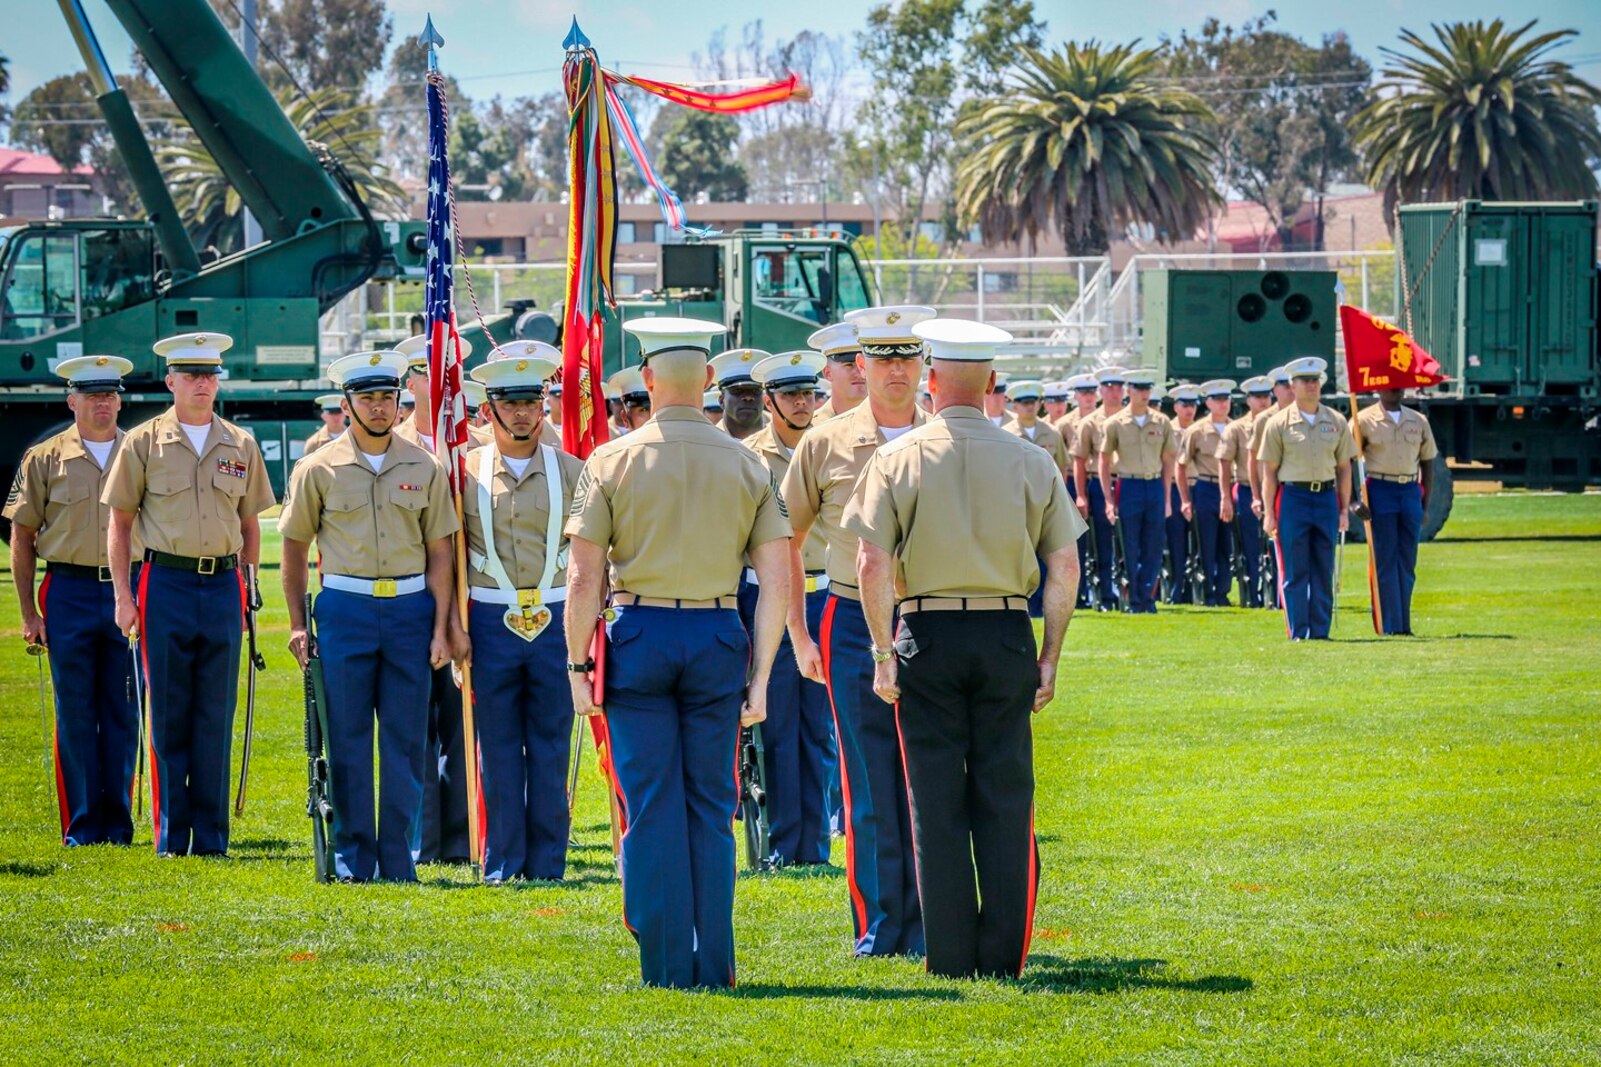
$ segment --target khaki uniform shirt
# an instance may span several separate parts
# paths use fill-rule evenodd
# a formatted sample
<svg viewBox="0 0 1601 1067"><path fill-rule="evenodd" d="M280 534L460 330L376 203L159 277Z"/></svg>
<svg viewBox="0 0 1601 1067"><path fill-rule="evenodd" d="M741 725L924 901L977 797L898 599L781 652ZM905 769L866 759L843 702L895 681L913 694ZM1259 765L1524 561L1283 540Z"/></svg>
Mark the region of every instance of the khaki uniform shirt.
<svg viewBox="0 0 1601 1067"><path fill-rule="evenodd" d="M1229 461L1234 464L1233 479L1235 483L1248 483L1246 464L1250 451L1256 417L1255 413L1248 412L1229 423L1227 429L1217 445L1214 455L1218 461Z"/></svg>
<svg viewBox="0 0 1601 1067"><path fill-rule="evenodd" d="M1098 457L1102 450L1107 415L1104 408L1098 407L1078 422L1076 436L1071 452L1074 457L1085 459L1088 479L1093 482L1098 476ZM1118 457L1113 453L1110 473L1115 477L1119 472Z"/></svg>
<svg viewBox="0 0 1601 1067"><path fill-rule="evenodd" d="M835 415L832 397L822 402L824 403L814 410L812 422L813 427L820 422Z"/></svg>
<svg viewBox="0 0 1601 1067"><path fill-rule="evenodd" d="M1060 473L1042 451L992 424L978 408L945 407L925 424L873 453L845 508L844 525L852 534L894 555L906 598L1028 596L1040 584L1038 558L1073 544L1087 527L1067 495Z"/></svg>
<svg viewBox="0 0 1601 1067"><path fill-rule="evenodd" d="M393 435L379 473L375 474L348 432L293 468L287 498L277 526L282 536L298 541L318 543L322 573L362 578L399 578L423 574L426 569L426 543L453 534L458 526L444 468L422 449Z"/></svg>
<svg viewBox="0 0 1601 1067"><path fill-rule="evenodd" d="M1334 482L1338 462L1351 460L1355 454L1354 442L1346 419L1332 408L1319 404L1314 423L1308 425L1297 405L1273 414L1265 419L1258 456L1260 463L1277 465L1277 476L1280 482Z"/></svg>
<svg viewBox="0 0 1601 1067"><path fill-rule="evenodd" d="M849 591L857 589L856 558L858 538L843 527L843 514L855 483L874 451L888 440L874 420L869 401L808 431L800 442L781 486L794 529L811 528L807 540L821 539L827 546L826 564L831 590L839 583ZM913 412L913 428L925 424L929 417L920 407Z"/></svg>
<svg viewBox="0 0 1601 1067"><path fill-rule="evenodd" d="M736 591L746 553L758 546L791 535L783 499L766 468L751 450L707 422L700 408L672 406L658 409L647 423L624 437L598 446L583 466L564 533L609 548L613 588L641 596L701 600L731 595Z"/></svg>
<svg viewBox="0 0 1601 1067"><path fill-rule="evenodd" d="M1079 427L1083 417L1079 410L1075 407L1053 423L1053 427L1063 437L1066 448L1070 456L1074 455Z"/></svg>
<svg viewBox="0 0 1601 1067"><path fill-rule="evenodd" d="M1219 452L1224 445L1225 437L1232 423L1226 424L1224 433L1219 433L1214 423L1210 419L1198 420L1187 429L1180 441L1178 460L1190 484L1194 484L1198 477L1203 476L1215 481L1219 475Z"/></svg>
<svg viewBox="0 0 1601 1067"><path fill-rule="evenodd" d="M328 430L326 426L322 426L307 438L304 444L304 455L311 454L321 447L336 439Z"/></svg>
<svg viewBox="0 0 1601 1067"><path fill-rule="evenodd" d="M743 444L756 453L770 473L775 483L782 487L794 454L779 439L770 421L768 426L751 437L744 440ZM826 565L826 546L822 538L809 538L803 549L803 566L808 573L822 572ZM801 440L806 439L803 433Z"/></svg>
<svg viewBox="0 0 1601 1067"><path fill-rule="evenodd" d="M563 435L560 429L552 424L549 419L545 418L541 422L539 437L539 444L547 445L560 451L564 450ZM493 428L489 427L490 439L487 443L493 443Z"/></svg>
<svg viewBox="0 0 1601 1067"><path fill-rule="evenodd" d="M1362 443L1362 455L1367 473L1397 476L1418 476L1421 462L1432 461L1439 453L1428 419L1417 410L1401 408L1399 422L1392 422L1383 410L1382 405L1375 404L1358 412L1357 421Z"/></svg>
<svg viewBox="0 0 1601 1067"><path fill-rule="evenodd" d="M1116 456L1116 469L1122 477L1149 479L1162 477L1164 457L1177 455L1177 438L1172 421L1165 415L1153 409L1148 410L1144 427L1138 424L1130 409L1126 408L1103 421L1101 435L1101 451Z"/></svg>
<svg viewBox="0 0 1601 1067"><path fill-rule="evenodd" d="M1251 454L1259 454L1266 421L1274 415L1286 409L1278 406L1276 403L1254 416L1247 415L1247 419L1252 417L1250 449ZM1289 407L1293 408L1297 406L1293 402Z"/></svg>
<svg viewBox="0 0 1601 1067"><path fill-rule="evenodd" d="M236 425L214 415L203 447L198 455L172 408L155 418L128 431L116 453L100 499L112 508L135 513L134 537L149 550L191 557L236 555L243 547L242 520L258 515L276 503L255 438Z"/></svg>
<svg viewBox="0 0 1601 1067"><path fill-rule="evenodd" d="M23 457L2 514L14 523L37 530L35 548L39 558L52 562L94 567L108 565L107 535L110 509L101 499L109 473L126 435L118 428L104 471L100 468L84 444L76 424L31 448ZM138 560L144 552L136 538L131 559Z"/></svg>
<svg viewBox="0 0 1601 1067"><path fill-rule="evenodd" d="M514 475L498 452L492 482L491 503L496 552L515 589L538 589L546 561L546 536L549 517L549 495L542 452L537 448L520 478ZM478 476L489 450L476 449L468 453L465 462L467 475L463 496L463 521L469 553L485 554ZM584 463L557 448L556 453L561 479L562 521L571 513L571 503ZM484 570L469 566L468 583L473 586L496 588L495 580ZM552 581L554 586L565 586L565 566L559 564Z"/></svg>
<svg viewBox="0 0 1601 1067"><path fill-rule="evenodd" d="M1067 447L1061 434L1045 420L1037 420L1032 429L1034 434L1032 438L1019 421L1015 420L1001 429L1042 448L1050 455L1060 471L1066 471L1070 463Z"/></svg>

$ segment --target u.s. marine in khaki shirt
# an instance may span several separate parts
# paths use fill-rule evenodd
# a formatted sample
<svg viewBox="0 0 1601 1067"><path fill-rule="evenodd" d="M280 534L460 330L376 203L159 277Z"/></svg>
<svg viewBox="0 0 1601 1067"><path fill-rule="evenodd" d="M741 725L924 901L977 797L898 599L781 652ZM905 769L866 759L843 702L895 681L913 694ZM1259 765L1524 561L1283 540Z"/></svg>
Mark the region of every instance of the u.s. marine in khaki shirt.
<svg viewBox="0 0 1601 1067"><path fill-rule="evenodd" d="M819 538L827 545L826 564L831 591L852 600L857 599L856 557L858 538L843 527L843 514L856 481L876 449L888 441L874 418L870 402L865 400L856 407L807 432L798 445L781 486L794 530L810 529L806 547ZM912 427L922 426L928 419L926 411L914 408Z"/></svg>
<svg viewBox="0 0 1601 1067"><path fill-rule="evenodd" d="M1192 485L1198 478L1217 483L1219 476L1219 451L1224 447L1225 437L1230 424L1225 424L1224 432L1220 434L1215 423L1208 418L1193 423L1185 432L1180 440L1177 462L1183 470L1187 484Z"/></svg>
<svg viewBox="0 0 1601 1067"><path fill-rule="evenodd" d="M773 428L773 422L769 419L769 423L742 443L758 455L776 483L782 487L795 454L779 440ZM826 546L823 538L809 538L804 546L802 554L804 569L809 575L823 571L826 565ZM816 430L808 429L807 436ZM814 417L813 428L817 424Z"/></svg>
<svg viewBox="0 0 1601 1067"><path fill-rule="evenodd" d="M1421 463L1434 461L1438 454L1438 448L1427 418L1416 410L1400 407L1398 420L1392 421L1379 403L1361 410L1356 417L1362 445L1361 449L1365 473L1394 479L1419 478Z"/></svg>
<svg viewBox="0 0 1601 1067"><path fill-rule="evenodd" d="M520 477L514 473L497 450L491 485L491 509L496 552L516 590L538 589L546 563L550 492L545 473L543 452L536 449ZM497 582L476 561L484 559L485 547L479 483L482 466L491 452L486 447L470 451L466 458L467 480L463 500L463 526L466 532L469 559L468 582L475 587L494 588ZM555 452L560 474L562 515L570 514L574 494L584 463L556 447ZM559 564L552 582L556 587L565 584L565 567Z"/></svg>
<svg viewBox="0 0 1601 1067"><path fill-rule="evenodd" d="M1297 405L1264 414L1261 420L1261 441L1257 454L1260 463L1276 465L1278 483L1334 483L1338 465L1355 457L1355 446L1346 418L1326 405L1319 405L1312 423L1306 420Z"/></svg>
<svg viewBox="0 0 1601 1067"><path fill-rule="evenodd" d="M1070 469L1070 459L1067 446L1062 434L1043 418L1035 422L1032 426L1025 428L1019 419L1000 427L1003 431L1016 436L1025 441L1029 441L1043 449L1048 453L1060 471L1065 475Z"/></svg>
<svg viewBox="0 0 1601 1067"><path fill-rule="evenodd" d="M1172 421L1165 415L1153 409L1148 409L1143 426L1137 420L1129 407L1099 422L1098 433L1100 452L1114 457L1113 471L1122 477L1144 479L1160 478L1164 473L1165 462L1177 455L1177 438Z"/></svg>
<svg viewBox="0 0 1601 1067"><path fill-rule="evenodd" d="M404 578L426 573L426 543L454 534L458 526L444 470L433 457L395 433L377 474L358 451L349 432L300 462L292 471L289 492L277 525L282 536L306 543L317 541L322 574L367 579Z"/></svg>
<svg viewBox="0 0 1601 1067"><path fill-rule="evenodd" d="M113 509L135 513L133 537L148 550L186 557L220 557L238 554L244 545L240 520L256 516L276 503L255 438L236 425L214 415L199 453L171 409L126 433L108 472L101 500Z"/></svg>
<svg viewBox="0 0 1601 1067"><path fill-rule="evenodd" d="M32 447L23 458L3 512L5 519L37 531L34 549L38 557L48 562L98 568L108 565L107 544L110 507L101 500L113 462L127 434L118 428L104 470L87 451L76 425ZM134 546L135 559L142 551L138 542Z"/></svg>
<svg viewBox="0 0 1601 1067"><path fill-rule="evenodd" d="M1067 496L1063 482L1048 455L993 424L978 408L946 407L920 428L875 451L854 488L843 518L846 531L895 555L906 599L921 597L1028 597L1041 580L1038 559L1074 543L1088 528Z"/></svg>
<svg viewBox="0 0 1601 1067"><path fill-rule="evenodd" d="M1106 420L1111 417L1104 407L1098 407L1075 423L1075 436L1070 454L1077 460L1085 460L1092 471L1098 457L1103 450L1103 444ZM1112 471L1114 475L1118 473L1117 458L1115 454L1112 458Z"/></svg>
<svg viewBox="0 0 1601 1067"><path fill-rule="evenodd" d="M672 406L658 409L647 423L620 438L604 443L590 455L579 478L564 533L608 547L612 589L637 596L695 601L734 595L739 582L742 558L750 549L791 534L780 493L762 462L744 445L708 423L699 408Z"/></svg>

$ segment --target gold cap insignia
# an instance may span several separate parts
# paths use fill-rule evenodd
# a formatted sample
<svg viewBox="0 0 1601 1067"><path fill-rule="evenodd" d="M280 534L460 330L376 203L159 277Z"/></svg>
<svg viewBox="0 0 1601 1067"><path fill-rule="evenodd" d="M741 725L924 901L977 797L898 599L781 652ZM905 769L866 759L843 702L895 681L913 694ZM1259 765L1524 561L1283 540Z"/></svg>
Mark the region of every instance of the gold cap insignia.
<svg viewBox="0 0 1601 1067"><path fill-rule="evenodd" d="M792 366L799 365L802 361L802 354L797 353L792 356L790 362Z"/></svg>
<svg viewBox="0 0 1601 1067"><path fill-rule="evenodd" d="M95 366L103 366L107 365L109 361L107 357L102 356L97 358L95 362Z"/></svg>
<svg viewBox="0 0 1601 1067"><path fill-rule="evenodd" d="M370 357L369 363L371 367L379 365L382 360L381 355L375 354Z"/></svg>
<svg viewBox="0 0 1601 1067"><path fill-rule="evenodd" d="M519 372L525 371L528 366L528 362L525 360L519 360L514 369Z"/></svg>
<svg viewBox="0 0 1601 1067"><path fill-rule="evenodd" d="M750 362L755 355L755 351L747 351L741 354L740 359L741 362Z"/></svg>
<svg viewBox="0 0 1601 1067"><path fill-rule="evenodd" d="M202 334L197 334L193 342L197 347L206 345L207 337Z"/></svg>
<svg viewBox="0 0 1601 1067"><path fill-rule="evenodd" d="M901 314L898 312L890 312L886 319L886 323L889 325L893 325L899 322L901 318Z"/></svg>

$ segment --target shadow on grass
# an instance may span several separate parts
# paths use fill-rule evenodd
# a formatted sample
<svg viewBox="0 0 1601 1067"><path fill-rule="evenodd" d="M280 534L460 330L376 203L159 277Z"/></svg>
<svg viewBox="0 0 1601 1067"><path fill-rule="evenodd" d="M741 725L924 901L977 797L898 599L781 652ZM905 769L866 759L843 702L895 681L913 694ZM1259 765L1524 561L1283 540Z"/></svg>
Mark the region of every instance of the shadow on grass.
<svg viewBox="0 0 1601 1067"><path fill-rule="evenodd" d="M766 983L739 984L731 989L717 991L717 995L741 999L764 999L797 998L858 1000L866 1001L933 1000L949 1001L962 999L962 993L957 990L937 988L888 988L834 985L782 985Z"/></svg>
<svg viewBox="0 0 1601 1067"><path fill-rule="evenodd" d="M1518 535L1487 537L1435 537L1431 543L1438 544L1483 544L1537 542L1570 543L1588 543L1601 542L1601 535L1570 534L1572 535Z"/></svg>
<svg viewBox="0 0 1601 1067"><path fill-rule="evenodd" d="M1211 975L1193 979L1172 978L1160 973L1167 965L1167 961L1158 959L1092 958L1068 960L1056 956L1032 954L1019 984L1022 988L1041 988L1062 992L1085 993L1113 993L1133 989L1163 989L1194 992L1231 993L1247 992L1255 987L1249 978L1230 975Z"/></svg>
<svg viewBox="0 0 1601 1067"><path fill-rule="evenodd" d="M0 876L8 876L34 878L42 878L52 876L58 868L53 865L15 861L0 863Z"/></svg>
<svg viewBox="0 0 1601 1067"><path fill-rule="evenodd" d="M1447 635L1412 635L1409 640L1421 643L1440 641L1480 640L1501 641L1512 641L1517 640L1516 635L1506 634L1481 634L1460 633Z"/></svg>

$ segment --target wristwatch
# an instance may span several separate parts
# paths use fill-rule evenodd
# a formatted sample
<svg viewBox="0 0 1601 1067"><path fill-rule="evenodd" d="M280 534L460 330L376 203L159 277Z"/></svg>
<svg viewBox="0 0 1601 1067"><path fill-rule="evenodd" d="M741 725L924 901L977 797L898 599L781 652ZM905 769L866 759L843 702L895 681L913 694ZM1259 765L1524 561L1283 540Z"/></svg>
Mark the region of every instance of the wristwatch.
<svg viewBox="0 0 1601 1067"><path fill-rule="evenodd" d="M875 645L870 647L872 659L875 664L886 662L893 658L894 654L893 649L880 649Z"/></svg>
<svg viewBox="0 0 1601 1067"><path fill-rule="evenodd" d="M591 658L582 663L576 663L568 662L566 668L569 673L577 674L588 673L594 670L595 666L595 661Z"/></svg>

